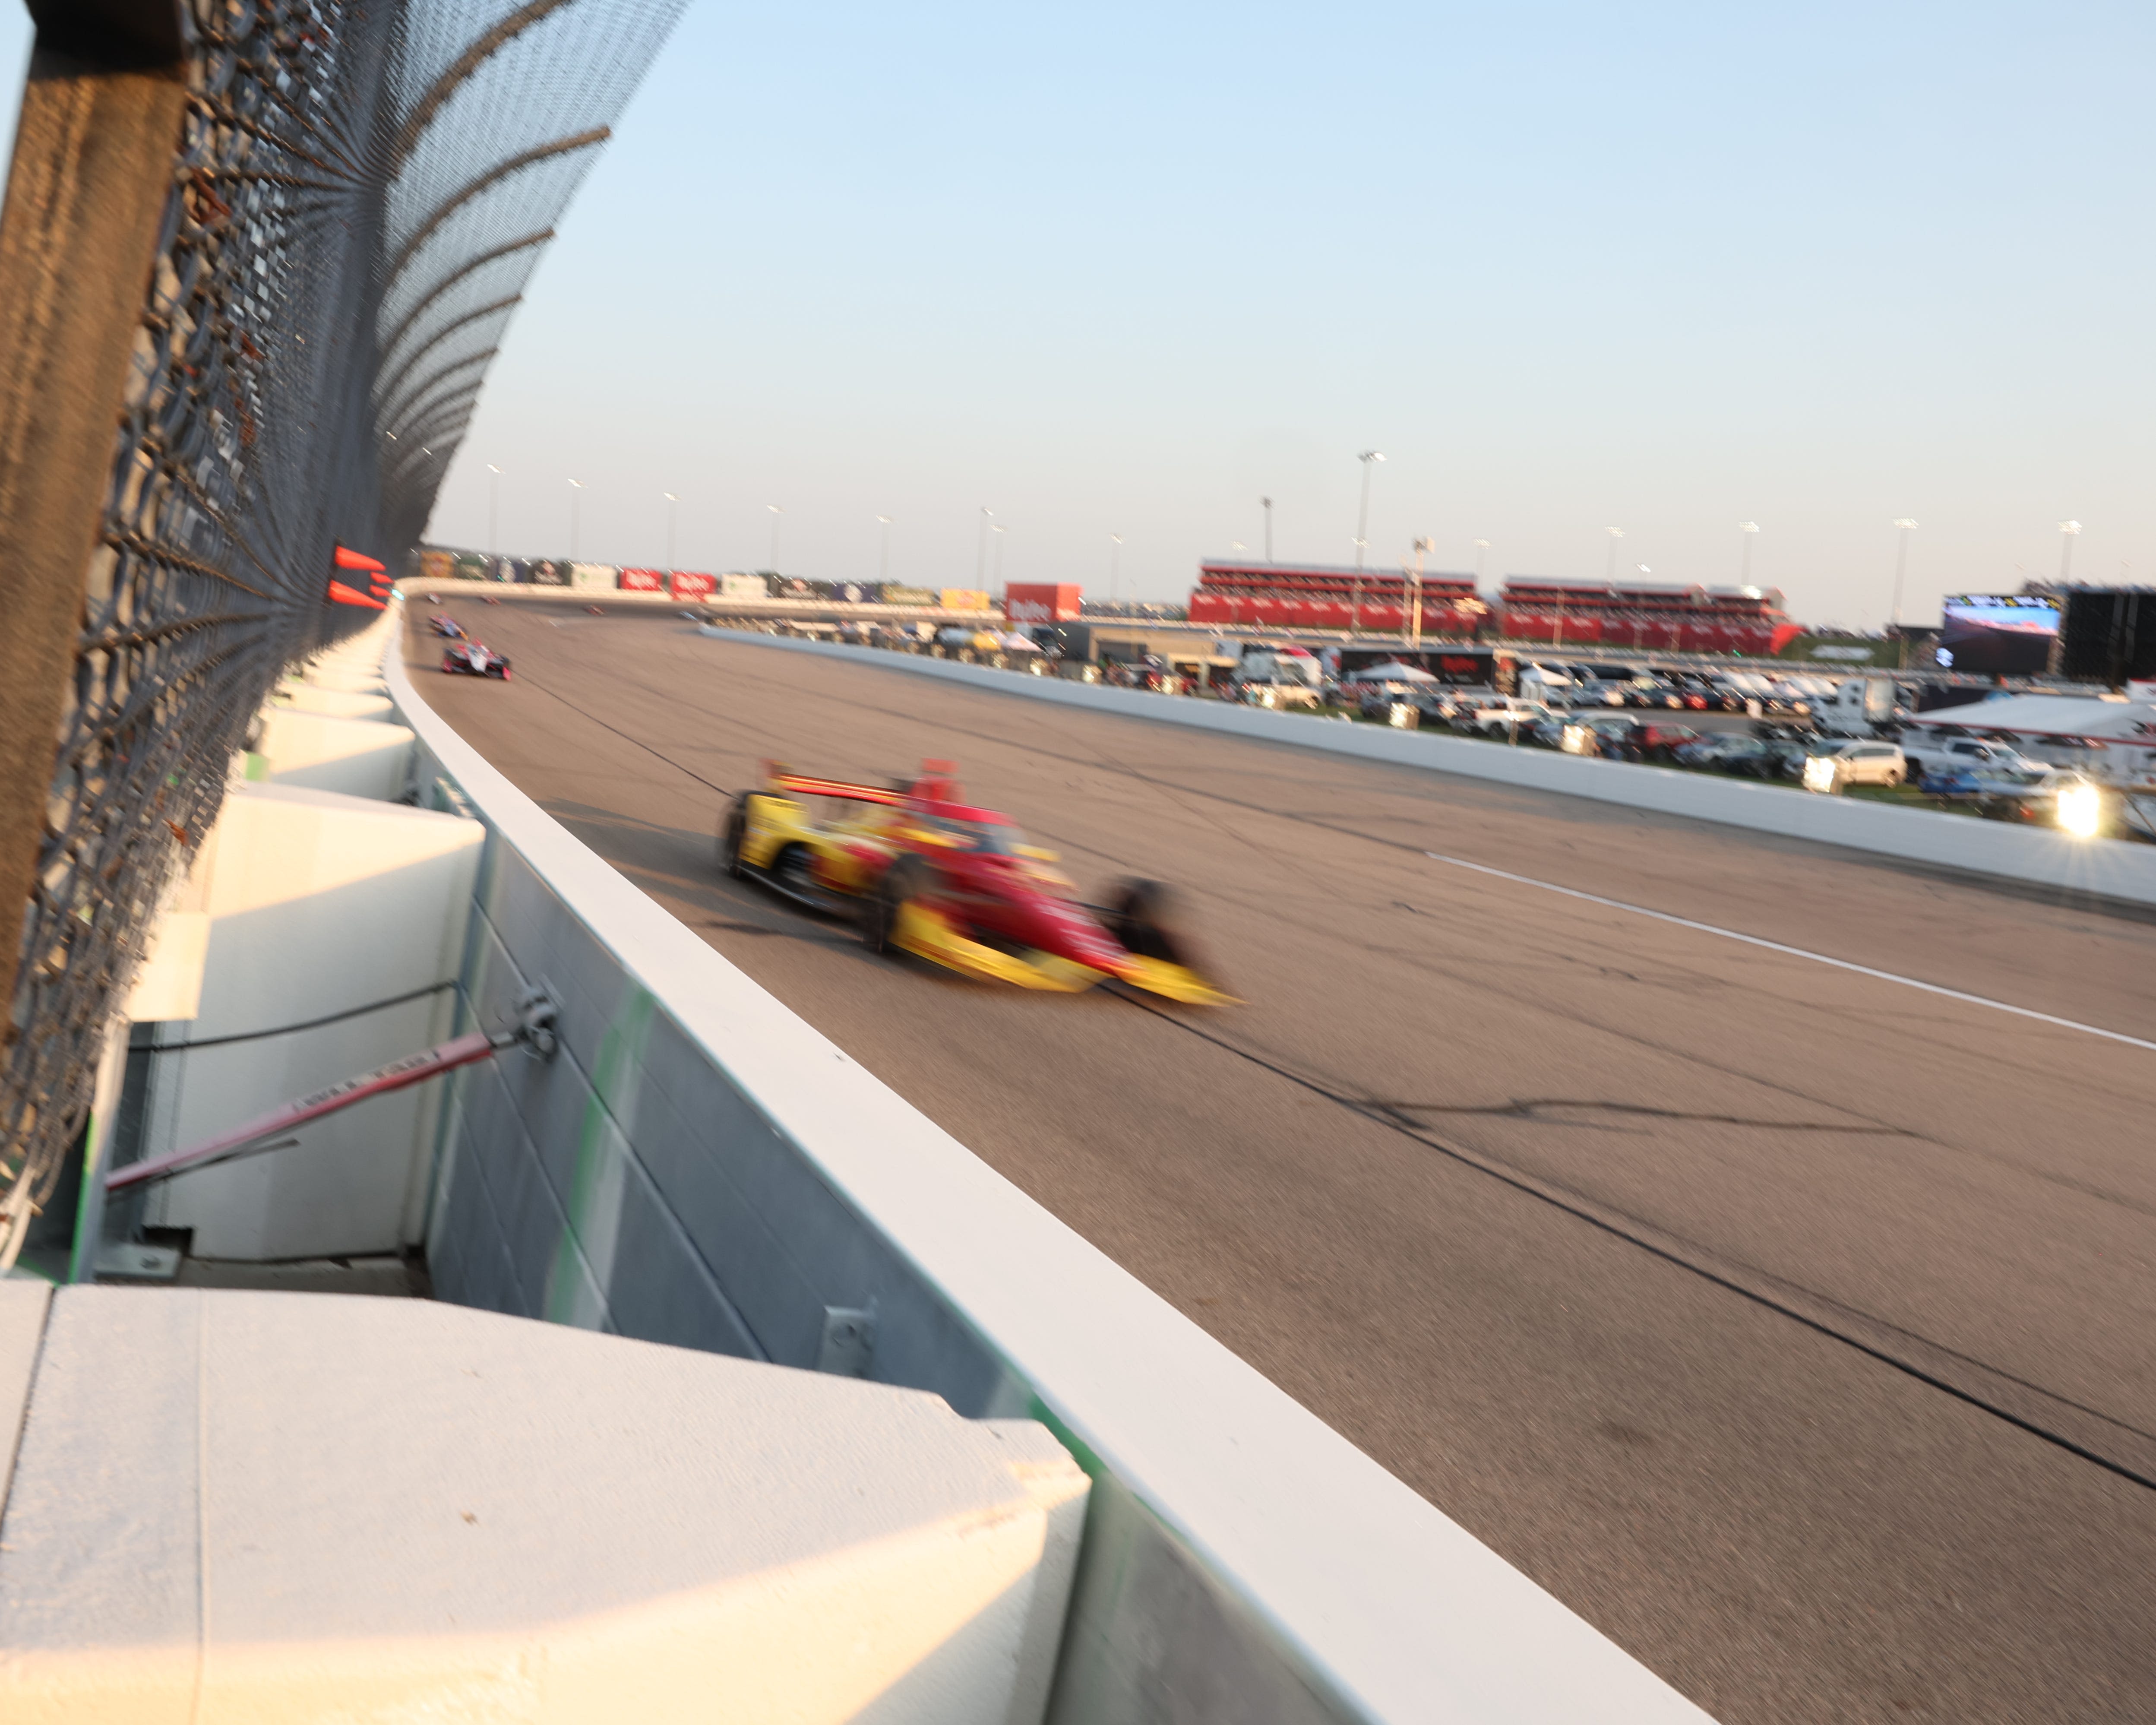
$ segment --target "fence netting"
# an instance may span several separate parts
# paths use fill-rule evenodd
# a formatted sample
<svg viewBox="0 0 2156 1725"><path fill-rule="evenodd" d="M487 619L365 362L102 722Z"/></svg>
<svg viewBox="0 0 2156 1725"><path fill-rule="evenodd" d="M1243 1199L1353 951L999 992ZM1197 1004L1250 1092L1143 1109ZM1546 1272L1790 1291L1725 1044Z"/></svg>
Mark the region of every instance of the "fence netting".
<svg viewBox="0 0 2156 1725"><path fill-rule="evenodd" d="M235 755L283 669L368 621L372 610L326 602L335 548L350 547L400 572L424 526L525 285L562 212L686 0L182 1L188 100L113 449L102 532L85 577L80 630L0 1066L0 1266L5 1266L85 1128L105 1035L167 890L218 813Z"/></svg>

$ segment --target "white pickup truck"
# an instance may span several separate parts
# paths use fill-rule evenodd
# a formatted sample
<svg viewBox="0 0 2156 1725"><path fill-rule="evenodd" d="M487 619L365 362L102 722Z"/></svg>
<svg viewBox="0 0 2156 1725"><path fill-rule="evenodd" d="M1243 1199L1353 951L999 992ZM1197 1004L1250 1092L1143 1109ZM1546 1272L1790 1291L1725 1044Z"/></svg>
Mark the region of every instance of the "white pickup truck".
<svg viewBox="0 0 2156 1725"><path fill-rule="evenodd" d="M1491 693L1472 696L1456 711L1452 723L1455 732L1509 739L1530 730L1537 721L1551 716L1552 709L1544 702L1527 697Z"/></svg>
<svg viewBox="0 0 2156 1725"><path fill-rule="evenodd" d="M1899 743L1912 778L1964 770L1994 778L2035 778L2048 770L2045 765L2022 755L2010 744L1962 736L1940 735L1930 726L1912 726L1904 728Z"/></svg>

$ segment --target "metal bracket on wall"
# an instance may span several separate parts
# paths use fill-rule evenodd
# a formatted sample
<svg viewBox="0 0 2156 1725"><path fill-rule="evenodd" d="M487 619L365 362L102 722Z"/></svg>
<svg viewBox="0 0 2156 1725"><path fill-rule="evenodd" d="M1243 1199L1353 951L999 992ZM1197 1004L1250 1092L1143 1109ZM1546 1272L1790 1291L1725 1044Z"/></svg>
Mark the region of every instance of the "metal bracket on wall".
<svg viewBox="0 0 2156 1725"><path fill-rule="evenodd" d="M876 1323L874 1310L826 1306L815 1369L822 1373L857 1378L867 1378L873 1361Z"/></svg>

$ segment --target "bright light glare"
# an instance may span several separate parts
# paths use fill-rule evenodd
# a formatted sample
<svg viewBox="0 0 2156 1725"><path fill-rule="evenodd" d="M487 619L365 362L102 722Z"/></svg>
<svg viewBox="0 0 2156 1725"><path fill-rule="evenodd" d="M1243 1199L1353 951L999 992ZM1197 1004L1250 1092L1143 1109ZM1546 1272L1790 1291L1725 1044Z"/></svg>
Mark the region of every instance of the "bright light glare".
<svg viewBox="0 0 2156 1725"><path fill-rule="evenodd" d="M1815 755L1807 757L1804 767L1802 781L1804 787L1809 792L1826 793L1835 790L1840 762L1835 756Z"/></svg>
<svg viewBox="0 0 2156 1725"><path fill-rule="evenodd" d="M2056 798L2057 823L2063 830L2077 838L2087 839L2096 836L2102 821L2102 798L2098 786L2083 782L2061 791Z"/></svg>

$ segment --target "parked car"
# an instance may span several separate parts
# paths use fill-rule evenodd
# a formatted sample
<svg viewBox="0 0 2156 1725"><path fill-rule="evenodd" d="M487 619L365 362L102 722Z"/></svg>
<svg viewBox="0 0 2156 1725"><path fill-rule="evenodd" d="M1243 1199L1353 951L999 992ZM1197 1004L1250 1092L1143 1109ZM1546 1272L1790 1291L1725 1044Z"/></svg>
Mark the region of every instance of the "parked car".
<svg viewBox="0 0 2156 1725"><path fill-rule="evenodd" d="M1659 675L1646 674L1630 678L1623 686L1623 699L1626 706L1637 708L1682 711L1686 704L1681 692Z"/></svg>
<svg viewBox="0 0 2156 1725"><path fill-rule="evenodd" d="M1544 703L1524 697L1484 693L1455 713L1453 728L1462 734L1502 738L1511 737L1531 727L1538 720L1552 716L1552 710Z"/></svg>
<svg viewBox="0 0 2156 1725"><path fill-rule="evenodd" d="M1900 747L1915 778L1920 783L1935 775L1965 771L1989 777L2034 780L2049 770L2044 764L2028 759L2010 744L1968 737L1942 737L1928 726L1910 726L1903 730Z"/></svg>
<svg viewBox="0 0 2156 1725"><path fill-rule="evenodd" d="M1630 740L1640 759L1666 762L1671 760L1679 748L1700 739L1700 734L1693 726L1654 719L1635 726Z"/></svg>
<svg viewBox="0 0 2156 1725"><path fill-rule="evenodd" d="M1638 723L1629 718L1617 716L1576 716L1564 727L1559 747L1568 753L1628 760L1639 758L1632 739Z"/></svg>
<svg viewBox="0 0 2156 1725"><path fill-rule="evenodd" d="M1829 785L1875 784L1890 787L1902 785L1907 775L1907 766L1901 749L1895 744L1869 740L1845 742L1825 742L1815 745L1807 752L1811 761L1831 763L1819 788ZM1807 767L1806 788L1814 788L1814 780L1822 769Z"/></svg>

